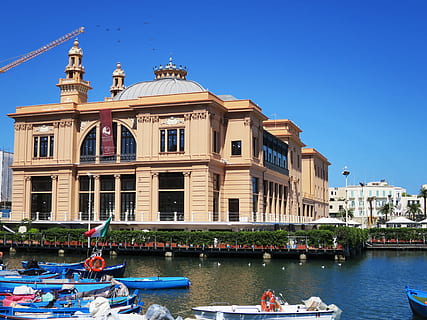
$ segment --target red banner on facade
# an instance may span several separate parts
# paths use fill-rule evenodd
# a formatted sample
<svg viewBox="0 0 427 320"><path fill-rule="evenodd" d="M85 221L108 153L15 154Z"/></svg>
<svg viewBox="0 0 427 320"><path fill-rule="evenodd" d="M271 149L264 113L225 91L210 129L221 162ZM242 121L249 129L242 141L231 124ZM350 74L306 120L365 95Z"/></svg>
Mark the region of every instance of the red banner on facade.
<svg viewBox="0 0 427 320"><path fill-rule="evenodd" d="M102 110L100 111L101 133L101 142L102 156L110 156L114 155L115 150L114 149L113 130L112 125L112 114L111 109L106 109L108 110Z"/></svg>

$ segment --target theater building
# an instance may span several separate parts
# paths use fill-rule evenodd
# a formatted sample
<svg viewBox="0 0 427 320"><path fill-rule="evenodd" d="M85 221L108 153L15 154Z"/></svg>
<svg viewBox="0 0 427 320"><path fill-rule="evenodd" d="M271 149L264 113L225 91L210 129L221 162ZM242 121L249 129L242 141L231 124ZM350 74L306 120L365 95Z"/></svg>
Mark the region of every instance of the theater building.
<svg viewBox="0 0 427 320"><path fill-rule="evenodd" d="M125 88L125 74L119 63L112 75L111 97L99 102L88 102L89 81L84 80L83 53L77 40L69 52L65 75L57 84L60 90L59 103L42 105L19 107L9 116L15 120L15 132L11 223L28 219L41 227L56 224L68 227L80 227L98 223L112 216L111 228L135 230L253 230L268 229L304 223L328 215L327 210L318 210L314 207L306 209L304 197L317 190L304 189L304 159L312 158L321 162L324 174L315 177L326 191L313 196L320 203L327 203L327 159L318 153L302 152L304 146L299 137L301 131L291 120L268 120L259 106L249 100L239 100L229 95L214 95L196 82L187 79L187 69L176 65L170 60L168 64L154 68L154 80L139 82Z"/></svg>

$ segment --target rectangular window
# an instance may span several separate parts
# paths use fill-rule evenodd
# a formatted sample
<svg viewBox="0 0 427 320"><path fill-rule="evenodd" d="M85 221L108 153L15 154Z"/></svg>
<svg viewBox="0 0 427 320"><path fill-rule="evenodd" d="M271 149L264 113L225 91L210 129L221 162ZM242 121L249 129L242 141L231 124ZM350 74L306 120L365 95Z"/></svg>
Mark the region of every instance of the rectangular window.
<svg viewBox="0 0 427 320"><path fill-rule="evenodd" d="M177 136L177 129L167 130L168 136L168 144L167 148L168 152L176 152L177 150L177 143L178 145Z"/></svg>
<svg viewBox="0 0 427 320"><path fill-rule="evenodd" d="M52 178L49 176L42 176L38 177L31 177L31 214L30 218L33 220L49 220L51 217L52 186Z"/></svg>
<svg viewBox="0 0 427 320"><path fill-rule="evenodd" d="M184 151L185 139L185 130L183 129L179 129L179 151Z"/></svg>
<svg viewBox="0 0 427 320"><path fill-rule="evenodd" d="M42 157L53 157L54 149L54 136L39 136L34 138L33 155L35 158Z"/></svg>
<svg viewBox="0 0 427 320"><path fill-rule="evenodd" d="M49 157L53 157L54 145L54 136L52 136L50 137L49 146Z"/></svg>
<svg viewBox="0 0 427 320"><path fill-rule="evenodd" d="M46 136L42 136L44 137L40 137L40 143L39 156L42 157L47 157L48 153L48 137Z"/></svg>
<svg viewBox="0 0 427 320"><path fill-rule="evenodd" d="M160 152L165 152L165 130L161 130L160 133L161 131L160 142Z"/></svg>
<svg viewBox="0 0 427 320"><path fill-rule="evenodd" d="M180 152L184 151L185 145L185 129L163 129L161 130L160 131L160 152L175 152L180 151Z"/></svg>
<svg viewBox="0 0 427 320"><path fill-rule="evenodd" d="M184 189L184 177L183 173L179 172L174 172L170 173L160 173L159 176L159 189Z"/></svg>
<svg viewBox="0 0 427 320"><path fill-rule="evenodd" d="M235 221L233 222L239 221L239 199L229 199L229 221Z"/></svg>
<svg viewBox="0 0 427 320"><path fill-rule="evenodd" d="M124 191L132 190L136 190L136 176L131 174L129 175L121 175L121 190Z"/></svg>
<svg viewBox="0 0 427 320"><path fill-rule="evenodd" d="M158 210L160 214L160 221L184 221L184 176L182 172L176 172L174 173L159 173L159 197Z"/></svg>
<svg viewBox="0 0 427 320"><path fill-rule="evenodd" d="M106 175L108 176L101 176L101 191L114 191L115 189L115 180L114 176L110 175Z"/></svg>
<svg viewBox="0 0 427 320"><path fill-rule="evenodd" d="M241 140L236 140L238 141L232 141L231 144L231 150L232 148L231 153L233 155L241 155Z"/></svg>
<svg viewBox="0 0 427 320"><path fill-rule="evenodd" d="M120 221L135 221L135 215L136 183L136 175L132 174L124 174L120 176L121 181L121 185L120 206L121 209L120 214Z"/></svg>
<svg viewBox="0 0 427 320"><path fill-rule="evenodd" d="M38 137L34 137L34 151L33 155L34 157L38 157L38 142L39 138Z"/></svg>

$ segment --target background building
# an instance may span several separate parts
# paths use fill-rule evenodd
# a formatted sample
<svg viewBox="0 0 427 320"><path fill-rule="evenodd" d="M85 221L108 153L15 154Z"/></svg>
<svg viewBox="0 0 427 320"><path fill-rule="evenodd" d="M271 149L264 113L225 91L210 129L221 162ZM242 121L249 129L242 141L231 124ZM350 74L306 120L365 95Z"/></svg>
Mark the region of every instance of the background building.
<svg viewBox="0 0 427 320"><path fill-rule="evenodd" d="M347 187L329 188L329 195L330 205L329 209L330 215L340 215L340 211L347 209L353 214L353 220L362 223L363 226L369 226L369 218L372 214L373 220L373 224L375 224L389 220L393 217L404 215L405 209L402 200L406 192L406 189L389 185L385 180L376 182L362 183L358 185L351 185ZM380 212L382 207L386 204L392 204L393 210L388 214Z"/></svg>
<svg viewBox="0 0 427 320"><path fill-rule="evenodd" d="M0 210L9 210L11 206L12 194L12 171L11 167L13 162L13 153L8 152L4 151L0 151L0 173L1 171L0 180Z"/></svg>
<svg viewBox="0 0 427 320"><path fill-rule="evenodd" d="M13 202L11 222L29 219L41 225L59 224L69 226L80 226L113 218L112 227L127 229L158 229L200 230L208 229L247 230L275 228L297 223L304 223L327 215L327 168L329 164L325 157L313 149L303 152L299 134L301 130L289 120L268 121L260 107L249 100L238 100L229 95L214 95L196 82L187 80L187 69L172 62L154 69L155 80L136 83L126 88L124 84L125 73L119 63L114 71L110 97L101 102L87 102L90 83L83 79L82 50L76 40L70 51L64 79L59 79L60 103L55 104L19 107L9 116L15 120L15 157L13 165ZM303 175L304 167L313 172ZM304 183L304 177L311 180Z"/></svg>

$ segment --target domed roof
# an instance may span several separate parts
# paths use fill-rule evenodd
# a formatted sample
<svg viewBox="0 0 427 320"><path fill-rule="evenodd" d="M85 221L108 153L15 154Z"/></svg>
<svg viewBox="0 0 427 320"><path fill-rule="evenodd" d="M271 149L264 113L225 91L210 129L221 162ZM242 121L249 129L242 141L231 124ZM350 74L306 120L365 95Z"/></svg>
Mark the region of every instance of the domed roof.
<svg viewBox="0 0 427 320"><path fill-rule="evenodd" d="M175 94L199 92L207 91L200 84L194 81L186 80L187 71L185 67L180 66L178 67L172 63L172 59L171 57L169 63L163 67L164 66L155 67L154 72L156 76L156 80L139 82L132 85L122 91L113 98L113 100L124 100L135 99L140 97L151 96Z"/></svg>

